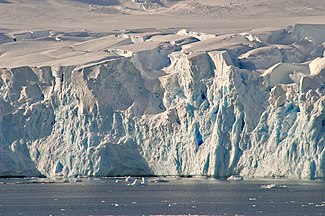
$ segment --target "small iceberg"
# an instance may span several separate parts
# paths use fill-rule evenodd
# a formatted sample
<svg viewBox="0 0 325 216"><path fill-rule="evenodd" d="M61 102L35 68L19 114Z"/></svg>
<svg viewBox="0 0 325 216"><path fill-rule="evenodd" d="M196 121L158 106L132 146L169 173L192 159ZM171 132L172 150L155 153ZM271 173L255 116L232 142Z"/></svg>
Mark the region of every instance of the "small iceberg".
<svg viewBox="0 0 325 216"><path fill-rule="evenodd" d="M170 181L166 180L165 180L158 177L158 178L155 179L150 182L159 183L166 183Z"/></svg>
<svg viewBox="0 0 325 216"><path fill-rule="evenodd" d="M127 186L138 186L142 185L141 182L137 179L136 179L131 183L127 184Z"/></svg>
<svg viewBox="0 0 325 216"><path fill-rule="evenodd" d="M139 179L135 179L131 184L131 186L138 186L142 184L137 180Z"/></svg>
<svg viewBox="0 0 325 216"><path fill-rule="evenodd" d="M261 188L266 189L276 188L275 187L277 186L274 184L270 184L266 185L262 185Z"/></svg>
<svg viewBox="0 0 325 216"><path fill-rule="evenodd" d="M142 177L140 181L140 178L135 178L134 180L132 179L133 180L132 183L128 183L127 186L134 186L147 185L147 179L143 177ZM129 178L128 180L125 181L130 182L131 182Z"/></svg>
<svg viewBox="0 0 325 216"><path fill-rule="evenodd" d="M235 175L231 175L233 176L230 176L226 179L229 181L236 181L243 180L243 177L241 176Z"/></svg>
<svg viewBox="0 0 325 216"><path fill-rule="evenodd" d="M269 189L276 188L285 189L289 187L285 185L277 185L273 184L269 184L267 185L262 185L261 188L265 189Z"/></svg>
<svg viewBox="0 0 325 216"><path fill-rule="evenodd" d="M147 185L147 179L144 177L142 177L141 181L141 185Z"/></svg>
<svg viewBox="0 0 325 216"><path fill-rule="evenodd" d="M126 178L125 176L125 181L128 182L133 182L134 180L131 176L127 176Z"/></svg>

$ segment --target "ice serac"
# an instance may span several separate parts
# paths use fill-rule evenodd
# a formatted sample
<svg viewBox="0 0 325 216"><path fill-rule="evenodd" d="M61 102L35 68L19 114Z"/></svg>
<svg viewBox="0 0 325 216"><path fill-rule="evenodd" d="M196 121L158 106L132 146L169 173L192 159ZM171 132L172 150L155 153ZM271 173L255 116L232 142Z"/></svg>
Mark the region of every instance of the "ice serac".
<svg viewBox="0 0 325 216"><path fill-rule="evenodd" d="M96 176L153 175L202 175L225 177L235 175L247 177L263 177L280 176L312 179L325 177L325 68L324 45L325 37L318 34L325 26L297 25L285 29L267 32L254 32L208 37L195 37L184 30L170 36L154 34L143 41L111 48L106 48L101 52L110 52L113 57L88 62L84 60L82 64L48 66L44 65L1 68L0 91L0 176L75 176L79 175ZM172 38L174 42L169 44L166 38Z"/></svg>

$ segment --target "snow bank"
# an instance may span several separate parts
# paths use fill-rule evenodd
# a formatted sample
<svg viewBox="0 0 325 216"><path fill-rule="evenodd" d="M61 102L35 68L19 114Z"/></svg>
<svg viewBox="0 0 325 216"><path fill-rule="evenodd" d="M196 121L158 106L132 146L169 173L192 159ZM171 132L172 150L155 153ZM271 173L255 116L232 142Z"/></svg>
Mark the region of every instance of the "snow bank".
<svg viewBox="0 0 325 216"><path fill-rule="evenodd" d="M279 63L278 63L266 70L262 75L265 79L267 86L271 86L272 87L279 84L290 84L294 82L290 76L290 75L295 73L296 72L300 72L307 75L310 74L309 68L308 65L299 64Z"/></svg>
<svg viewBox="0 0 325 216"><path fill-rule="evenodd" d="M309 68L311 72L311 75L316 76L320 76L324 81L325 71L325 57L321 58L318 57L309 64Z"/></svg>

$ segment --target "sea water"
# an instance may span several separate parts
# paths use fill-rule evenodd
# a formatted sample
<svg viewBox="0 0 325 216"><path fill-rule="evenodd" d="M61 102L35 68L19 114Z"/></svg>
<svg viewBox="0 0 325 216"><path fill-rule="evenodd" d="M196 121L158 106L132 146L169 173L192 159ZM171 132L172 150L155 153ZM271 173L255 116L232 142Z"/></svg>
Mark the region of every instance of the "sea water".
<svg viewBox="0 0 325 216"><path fill-rule="evenodd" d="M166 214L171 215L289 215L325 215L325 181L319 181L260 180L228 181L198 178L174 178L170 177L158 180L154 178L138 179L138 183L144 181L144 184L131 185L135 178L129 178L125 182L125 178L67 179L63 180L33 179L0 179L0 215L158 215Z"/></svg>

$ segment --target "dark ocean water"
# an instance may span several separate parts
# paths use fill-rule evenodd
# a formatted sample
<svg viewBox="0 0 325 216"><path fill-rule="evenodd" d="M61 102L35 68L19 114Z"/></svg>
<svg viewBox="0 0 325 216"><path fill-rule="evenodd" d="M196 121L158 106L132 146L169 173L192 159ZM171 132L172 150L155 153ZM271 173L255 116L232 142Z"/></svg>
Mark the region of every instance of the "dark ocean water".
<svg viewBox="0 0 325 216"><path fill-rule="evenodd" d="M106 179L84 179L80 183L70 179L70 183L63 183L58 180L53 183L39 183L48 180L36 179L0 179L0 215L153 215L176 215L284 215L325 215L325 181L305 181L271 180L224 181L212 179L188 178L168 178L169 182L150 182L146 185L136 186L128 186L123 178L116 184L114 177ZM275 188L262 188L271 184L275 184Z"/></svg>

